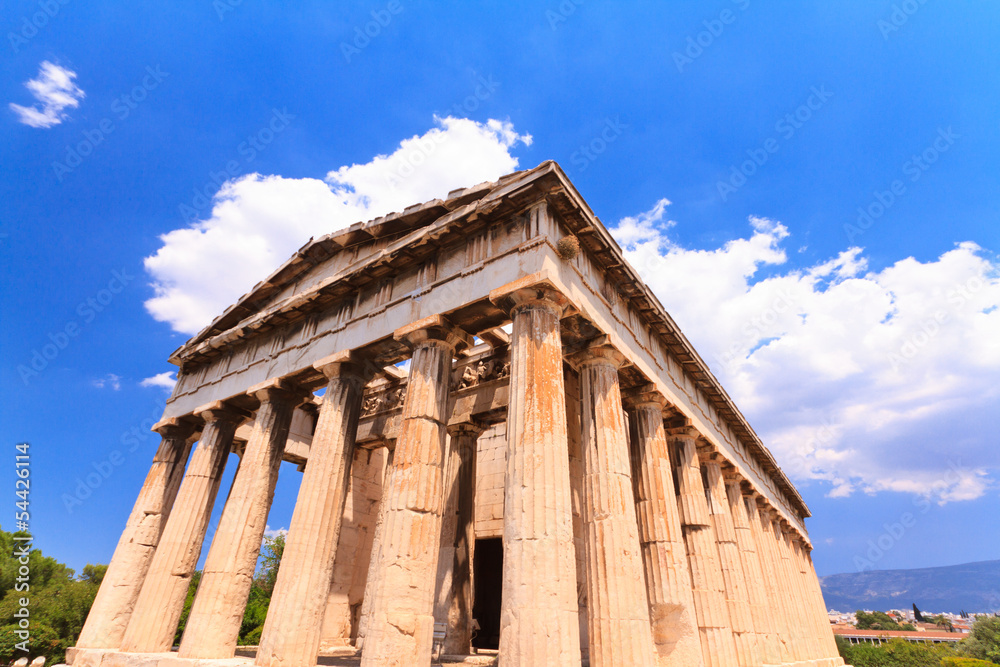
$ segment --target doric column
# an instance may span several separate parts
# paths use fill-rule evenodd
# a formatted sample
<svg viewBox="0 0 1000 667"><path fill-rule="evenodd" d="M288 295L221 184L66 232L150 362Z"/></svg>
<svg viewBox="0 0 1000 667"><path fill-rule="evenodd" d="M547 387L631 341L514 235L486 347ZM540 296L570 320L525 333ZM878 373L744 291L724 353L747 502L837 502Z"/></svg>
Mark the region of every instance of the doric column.
<svg viewBox="0 0 1000 667"><path fill-rule="evenodd" d="M844 665L839 653L830 624L827 610L818 578L811 560L810 550L803 540L800 544L800 553L805 571L806 588L818 617L820 643L822 648L821 655L826 658L830 665Z"/></svg>
<svg viewBox="0 0 1000 667"><path fill-rule="evenodd" d="M304 398L303 392L292 388L279 379L249 388L248 393L260 401L253 428L214 536L180 645L179 658L233 658L240 628L252 582L294 409Z"/></svg>
<svg viewBox="0 0 1000 667"><path fill-rule="evenodd" d="M689 427L670 429L668 440L673 448L676 463L680 517L691 571L693 595L701 640L703 661L707 667L731 667L738 664L735 645L726 604L724 581L696 448L697 431Z"/></svg>
<svg viewBox="0 0 1000 667"><path fill-rule="evenodd" d="M724 481L720 465L713 454L708 454L702 464L705 472L711 516L722 570L731 627L736 647L738 662L741 667L755 667L761 663L750 613L749 596L733 519L730 509Z"/></svg>
<svg viewBox="0 0 1000 667"><path fill-rule="evenodd" d="M741 488L741 478L734 471L725 474L726 484L726 495L735 530L736 540L742 562L749 599L750 614L759 652L760 661L768 666L778 664L782 661L777 637L774 632L771 621L773 614L767 599L766 587L769 580L762 567L754 535Z"/></svg>
<svg viewBox="0 0 1000 667"><path fill-rule="evenodd" d="M82 648L119 648L136 602L180 485L190 449L189 438L194 430L191 425L171 418L154 425L153 430L159 433L162 439L146 478L115 551L76 645Z"/></svg>
<svg viewBox="0 0 1000 667"><path fill-rule="evenodd" d="M256 657L255 664L264 667L291 665L308 667L315 663L319 650L323 619L331 585L335 555L351 472L363 389L374 369L347 350L313 364L328 378L284 550Z"/></svg>
<svg viewBox="0 0 1000 667"><path fill-rule="evenodd" d="M247 414L216 402L195 413L206 421L200 440L191 457L138 598L122 642L122 650L132 652L163 652L171 650L192 575L196 566L236 428Z"/></svg>
<svg viewBox="0 0 1000 667"><path fill-rule="evenodd" d="M430 664L433 636L434 592L440 543L443 502L443 484L449 383L453 357L457 349L470 343L469 336L438 315L418 322L395 332L396 339L406 342L413 350L408 377L408 385L389 485L384 491L388 506L381 528L384 532L369 625L364 642L362 667L398 667Z"/></svg>
<svg viewBox="0 0 1000 667"><path fill-rule="evenodd" d="M767 595L767 603L771 611L771 625L776 637L782 664L793 662L791 618L782 581L783 575L769 516L764 499L751 490L749 497L746 501L751 528L755 538L764 576L769 584L766 589Z"/></svg>
<svg viewBox="0 0 1000 667"><path fill-rule="evenodd" d="M442 525L435 600L435 622L447 624L444 654L461 655L471 653L473 594L472 564L475 537L474 528L474 512L477 439L485 429L482 425L472 422L449 424L448 430L449 439L445 472L445 503Z"/></svg>
<svg viewBox="0 0 1000 667"><path fill-rule="evenodd" d="M390 503L386 494L387 489L393 488L392 479L395 469L393 465L394 459L395 446L393 441L392 446L387 446L386 466L370 555L367 571L365 588L358 623L358 632L355 646L360 651L364 651L364 645L372 619L372 612L377 589L379 585L378 579L381 573L382 545L384 537L384 527L385 519Z"/></svg>
<svg viewBox="0 0 1000 667"><path fill-rule="evenodd" d="M581 414L581 446L584 469L582 510L583 517L586 563L589 659L592 667L611 667L617 665L653 667L655 663L647 596L639 541L626 426L617 372L626 359L602 337L572 359L580 374Z"/></svg>
<svg viewBox="0 0 1000 667"><path fill-rule="evenodd" d="M503 542L504 550L499 663L501 667L551 665L571 667L581 665L579 613L573 533L568 444L560 320L567 302L557 291L543 287L507 291L495 290L490 299L510 311L513 322L511 338L511 366L507 431Z"/></svg>
<svg viewBox="0 0 1000 667"><path fill-rule="evenodd" d="M786 568L787 576L787 585L790 595L793 612L797 620L798 633L795 639L799 643L801 659L808 660L817 658L819 654L818 639L810 625L808 610L802 591L798 565L795 561L791 541L790 527L784 520L779 518L776 523L776 529L778 533L779 548Z"/></svg>
<svg viewBox="0 0 1000 667"><path fill-rule="evenodd" d="M787 642L792 660L802 661L808 659L808 653L804 644L804 632L802 626L801 612L797 604L791 584L791 569L788 555L784 548L784 539L777 510L770 506L766 506L765 511L767 523L767 531L773 546L774 562L777 575L776 584L783 597L784 605L787 621Z"/></svg>
<svg viewBox="0 0 1000 667"><path fill-rule="evenodd" d="M788 543L795 576L795 585L799 592L804 619L808 627L811 650L809 657L814 660L825 657L823 642L823 635L817 607L811 593L807 588L805 565L802 556L800 538L793 528L788 535Z"/></svg>
<svg viewBox="0 0 1000 667"><path fill-rule="evenodd" d="M376 523L381 503L385 472L390 451L386 446L371 448L356 448L334 560L330 591L325 610L319 650L348 645L358 636L360 621L360 608L363 602L368 571L373 551Z"/></svg>
<svg viewBox="0 0 1000 667"><path fill-rule="evenodd" d="M671 463L663 423L663 410L667 401L648 385L635 393L627 400L632 440L632 466L640 543L644 562L653 641L661 667L697 667L703 664L701 647L692 591L691 577L678 510Z"/></svg>

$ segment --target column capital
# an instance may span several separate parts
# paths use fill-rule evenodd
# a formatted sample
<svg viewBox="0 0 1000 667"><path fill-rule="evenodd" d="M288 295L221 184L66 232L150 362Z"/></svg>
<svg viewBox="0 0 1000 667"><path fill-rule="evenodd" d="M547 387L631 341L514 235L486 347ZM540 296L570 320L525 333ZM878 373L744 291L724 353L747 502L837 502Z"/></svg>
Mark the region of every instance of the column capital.
<svg viewBox="0 0 1000 667"><path fill-rule="evenodd" d="M313 368L322 373L329 379L346 376L357 377L364 385L378 372L382 370L369 359L351 350L343 350L313 362Z"/></svg>
<svg viewBox="0 0 1000 667"><path fill-rule="evenodd" d="M518 310L531 307L548 309L561 318L570 304L570 300L546 280L538 280L538 276L532 275L492 290L489 294L490 301L500 308L513 315Z"/></svg>
<svg viewBox="0 0 1000 667"><path fill-rule="evenodd" d="M616 371L627 364L627 358L611 344L608 335L600 335L589 342L583 350L571 353L565 359L577 369L592 365L599 365L612 366Z"/></svg>
<svg viewBox="0 0 1000 667"><path fill-rule="evenodd" d="M212 422L231 422L238 425L247 419L252 417L252 413L246 410L230 405L223 401L214 401L197 408L192 412L195 416L203 420L207 423Z"/></svg>
<svg viewBox="0 0 1000 667"><path fill-rule="evenodd" d="M246 390L246 394L254 397L261 401L284 401L298 403L305 401L312 393L281 378L273 378L264 382L253 385Z"/></svg>
<svg viewBox="0 0 1000 667"><path fill-rule="evenodd" d="M667 399L657 391L654 385L650 383L642 385L623 393L623 399L626 407L632 410L640 408L647 408L653 410L663 411L668 403Z"/></svg>
<svg viewBox="0 0 1000 667"><path fill-rule="evenodd" d="M700 432L692 426L689 425L665 429L668 440L679 439L689 439L696 440L701 437Z"/></svg>
<svg viewBox="0 0 1000 667"><path fill-rule="evenodd" d="M432 315L395 330L392 337L397 341L402 342L412 349L424 344L429 343L448 346L453 353L472 345L472 337L463 330L454 325L441 315Z"/></svg>
<svg viewBox="0 0 1000 667"><path fill-rule="evenodd" d="M447 425L447 434L452 437L467 436L477 438L486 430L486 426L475 420L460 421L462 422L451 423Z"/></svg>
<svg viewBox="0 0 1000 667"><path fill-rule="evenodd" d="M195 425L189 422L182 421L178 418L164 418L152 426L150 430L159 434L164 438L185 438L193 434L195 429Z"/></svg>

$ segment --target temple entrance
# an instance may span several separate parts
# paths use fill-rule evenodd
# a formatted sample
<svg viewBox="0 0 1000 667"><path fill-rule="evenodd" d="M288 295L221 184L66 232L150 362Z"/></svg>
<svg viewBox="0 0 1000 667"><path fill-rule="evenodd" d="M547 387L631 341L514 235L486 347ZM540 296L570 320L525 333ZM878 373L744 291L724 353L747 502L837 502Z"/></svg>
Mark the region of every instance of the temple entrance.
<svg viewBox="0 0 1000 667"><path fill-rule="evenodd" d="M474 599L473 616L478 621L479 629L472 642L473 646L478 649L499 649L502 589L503 543L501 538L476 539L474 555Z"/></svg>

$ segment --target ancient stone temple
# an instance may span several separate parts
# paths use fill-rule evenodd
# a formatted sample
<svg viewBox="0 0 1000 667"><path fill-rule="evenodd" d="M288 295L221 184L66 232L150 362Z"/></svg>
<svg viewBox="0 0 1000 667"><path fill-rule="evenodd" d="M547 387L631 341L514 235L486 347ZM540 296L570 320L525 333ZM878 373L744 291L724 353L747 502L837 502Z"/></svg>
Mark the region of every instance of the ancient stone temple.
<svg viewBox="0 0 1000 667"><path fill-rule="evenodd" d="M69 653L75 667L173 667L247 664L263 667L311 667L326 649L355 650L363 667L425 666L474 654L497 655L500 666L662 666L841 665L810 556L806 505L748 423L557 164L549 162L312 241L171 356L179 378L157 430L163 437L77 646ZM236 645L281 461L297 463L302 477L274 592L256 652ZM172 646L230 453L239 457L179 647Z"/></svg>

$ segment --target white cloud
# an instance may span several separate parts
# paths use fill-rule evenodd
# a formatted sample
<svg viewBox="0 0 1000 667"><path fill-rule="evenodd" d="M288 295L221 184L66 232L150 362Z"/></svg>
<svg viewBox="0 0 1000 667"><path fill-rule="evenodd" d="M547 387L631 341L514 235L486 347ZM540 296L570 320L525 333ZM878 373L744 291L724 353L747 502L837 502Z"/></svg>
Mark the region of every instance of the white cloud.
<svg viewBox="0 0 1000 667"><path fill-rule="evenodd" d="M120 382L121 378L117 374L109 374L101 378L95 379L92 383L93 386L97 388L102 389L106 387L116 391L120 390L121 384Z"/></svg>
<svg viewBox="0 0 1000 667"><path fill-rule="evenodd" d="M140 382L140 386L145 387L159 387L171 391L175 385L177 380L173 372L166 371L144 379Z"/></svg>
<svg viewBox="0 0 1000 667"><path fill-rule="evenodd" d="M977 498L995 483L991 476L1000 465L995 435L1000 413L1000 344L1000 266L995 255L971 243L961 243L928 263L906 258L878 271L869 270L862 248L850 248L825 262L799 269L784 269L788 228L775 221L751 217L752 234L712 250L689 250L669 238L663 199L647 213L624 219L613 231L629 259L675 319L790 475L802 482L825 480L833 497L892 491L921 495L943 502Z"/></svg>
<svg viewBox="0 0 1000 667"><path fill-rule="evenodd" d="M286 528L271 529L268 524L265 528L264 537L274 539L280 535L283 536L287 536L289 530Z"/></svg>
<svg viewBox="0 0 1000 667"><path fill-rule="evenodd" d="M144 263L153 280L155 295L145 305L156 320L167 322L177 331L191 334L199 331L263 277L269 274L309 239L437 197L443 197L453 189L493 180L516 169L519 161L510 152L518 143L531 144L531 136L518 134L510 123L493 120L483 123L449 117L435 119L436 126L424 134L406 139L389 155L379 155L366 163L343 166L328 173L325 180L251 174L225 183L218 193L209 219L162 235L163 246Z"/></svg>
<svg viewBox="0 0 1000 667"><path fill-rule="evenodd" d="M72 81L77 77L76 73L45 60L40 66L38 78L28 80L25 85L42 106L39 110L38 105L27 107L12 103L8 106L18 115L19 122L37 128L47 128L60 124L68 115L62 111L67 108L75 108L79 106L79 100L85 97L85 93Z"/></svg>

